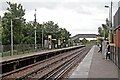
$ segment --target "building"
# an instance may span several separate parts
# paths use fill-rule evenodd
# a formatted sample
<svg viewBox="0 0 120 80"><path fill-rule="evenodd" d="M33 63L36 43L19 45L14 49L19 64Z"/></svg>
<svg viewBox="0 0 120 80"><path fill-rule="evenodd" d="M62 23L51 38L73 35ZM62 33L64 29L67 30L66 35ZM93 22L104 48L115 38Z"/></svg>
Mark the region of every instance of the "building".
<svg viewBox="0 0 120 80"><path fill-rule="evenodd" d="M114 40L115 46L120 47L120 38L119 40L120 36L120 1L118 4L118 9L114 16L114 32L115 32L114 36Z"/></svg>
<svg viewBox="0 0 120 80"><path fill-rule="evenodd" d="M120 70L120 2L118 3L118 9L115 15L114 15L114 44L115 44L115 56L116 56L116 58L114 58L114 60L113 60L116 64ZM119 77L120 78L120 76ZM119 73L120 73L120 72ZM119 74L120 75L120 74Z"/></svg>

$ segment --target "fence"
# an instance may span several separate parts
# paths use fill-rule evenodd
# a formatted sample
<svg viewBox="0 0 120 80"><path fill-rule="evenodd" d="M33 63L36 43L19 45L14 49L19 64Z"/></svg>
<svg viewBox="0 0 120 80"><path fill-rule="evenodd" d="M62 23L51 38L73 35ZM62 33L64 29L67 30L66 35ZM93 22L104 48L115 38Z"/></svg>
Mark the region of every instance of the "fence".
<svg viewBox="0 0 120 80"><path fill-rule="evenodd" d="M118 77L120 80L120 47L116 47L112 46L110 48L111 56L110 54L111 60L116 64L114 65L118 66Z"/></svg>
<svg viewBox="0 0 120 80"><path fill-rule="evenodd" d="M120 48L118 47L111 46L110 49L111 54L110 57L111 55L111 59L115 64L116 65L117 65L120 70Z"/></svg>
<svg viewBox="0 0 120 80"><path fill-rule="evenodd" d="M33 44L17 44L19 45L14 45L13 48L13 55L17 55L22 54L33 52L43 50L43 47L42 49L41 44L37 44L37 49L35 49L35 45ZM1 45L0 48L1 48L2 56L3 57L7 56L11 56L11 45Z"/></svg>
<svg viewBox="0 0 120 80"><path fill-rule="evenodd" d="M45 45L44 45L43 49L41 44L37 44L36 47L37 45L37 49L35 49L35 45L36 44L16 44L18 45L13 45L13 55L17 55L22 54L33 52L44 50L48 50L50 48L47 47L48 45L45 47ZM3 54L0 54L2 57L11 56L11 45L0 45L0 52ZM51 47L53 48L51 49L58 48L62 48L71 46L73 45L67 44L61 44L61 46L57 46L59 45L55 46L57 45L52 43ZM77 45L77 44L76 43L76 45Z"/></svg>

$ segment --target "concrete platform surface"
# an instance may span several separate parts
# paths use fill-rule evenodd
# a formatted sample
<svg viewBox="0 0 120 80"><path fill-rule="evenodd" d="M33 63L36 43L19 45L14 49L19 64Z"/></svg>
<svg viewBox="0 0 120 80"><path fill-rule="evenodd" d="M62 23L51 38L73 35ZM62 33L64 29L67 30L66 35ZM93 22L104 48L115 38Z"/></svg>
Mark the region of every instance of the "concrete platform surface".
<svg viewBox="0 0 120 80"><path fill-rule="evenodd" d="M92 58L94 51L95 47L94 49L95 46L93 47L92 48L82 61L77 67L70 77L71 78L88 78L88 75L91 63L92 59Z"/></svg>
<svg viewBox="0 0 120 80"><path fill-rule="evenodd" d="M99 48L97 46L93 46L92 48L83 60L77 67L73 72L71 76L69 77L72 78L77 78L75 79L82 78L79 80L82 80L84 77L84 80L88 78L91 80L97 79L98 80L100 79L105 80L117 80L118 78L118 69L117 67L112 61L103 59L103 58L102 54L97 52Z"/></svg>

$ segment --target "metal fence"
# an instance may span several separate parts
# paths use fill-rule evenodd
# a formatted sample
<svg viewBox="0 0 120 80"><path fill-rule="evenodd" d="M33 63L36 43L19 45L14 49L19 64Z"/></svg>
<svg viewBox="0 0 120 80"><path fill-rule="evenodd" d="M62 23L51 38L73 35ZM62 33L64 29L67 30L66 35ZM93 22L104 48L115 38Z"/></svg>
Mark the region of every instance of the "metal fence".
<svg viewBox="0 0 120 80"><path fill-rule="evenodd" d="M16 55L28 53L32 52L39 51L43 50L44 48L41 47L41 44L37 44L37 48L35 50L35 45L33 44L17 44L19 45L14 45L13 48L13 55ZM0 47L1 49L2 57L9 56L11 56L11 45L1 45Z"/></svg>
<svg viewBox="0 0 120 80"><path fill-rule="evenodd" d="M116 65L117 65L120 70L120 48L118 47L111 46L110 49L111 54L110 57L111 55L111 59L115 64Z"/></svg>
<svg viewBox="0 0 120 80"><path fill-rule="evenodd" d="M111 59L113 62L113 64L114 62L117 67L118 65L118 76L119 80L120 80L120 47L116 47L112 46L110 48L111 56L110 54Z"/></svg>

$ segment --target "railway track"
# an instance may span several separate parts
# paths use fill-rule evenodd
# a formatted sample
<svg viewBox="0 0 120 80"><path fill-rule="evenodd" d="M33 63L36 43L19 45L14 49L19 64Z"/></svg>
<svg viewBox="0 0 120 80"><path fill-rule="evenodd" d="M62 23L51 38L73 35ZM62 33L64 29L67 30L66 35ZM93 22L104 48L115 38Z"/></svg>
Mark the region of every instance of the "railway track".
<svg viewBox="0 0 120 80"><path fill-rule="evenodd" d="M86 55L90 48L84 48L86 47L82 48L66 52L52 57L42 61L36 63L22 68L16 70L3 74L2 73L2 78L5 79L11 78L14 79L19 79L19 80L31 78L38 79L51 79L49 78L57 79L62 78L65 73L77 63L80 62L81 59Z"/></svg>
<svg viewBox="0 0 120 80"><path fill-rule="evenodd" d="M88 52L90 49L90 47L87 47L84 52L78 52L75 57L74 57L67 62L65 62L67 63L63 65L58 69L54 72L51 72L53 73L49 75L45 78L44 79L46 80L51 79L56 80L60 80L64 78L66 78L66 77L72 68L76 66L76 64L80 63L85 56Z"/></svg>

